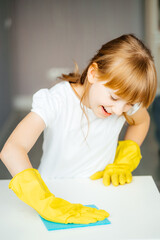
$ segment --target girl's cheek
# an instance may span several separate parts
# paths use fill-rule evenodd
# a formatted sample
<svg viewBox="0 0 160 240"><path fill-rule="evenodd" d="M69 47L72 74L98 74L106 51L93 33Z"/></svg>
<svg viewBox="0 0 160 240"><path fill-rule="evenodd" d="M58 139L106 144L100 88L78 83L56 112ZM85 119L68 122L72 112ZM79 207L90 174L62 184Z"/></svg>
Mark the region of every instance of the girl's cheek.
<svg viewBox="0 0 160 240"><path fill-rule="evenodd" d="M130 106L126 106L125 108L125 112L127 112L132 108L131 104Z"/></svg>
<svg viewBox="0 0 160 240"><path fill-rule="evenodd" d="M106 101L106 105L109 106L114 106L114 102L113 104L112 99L111 101L109 97Z"/></svg>

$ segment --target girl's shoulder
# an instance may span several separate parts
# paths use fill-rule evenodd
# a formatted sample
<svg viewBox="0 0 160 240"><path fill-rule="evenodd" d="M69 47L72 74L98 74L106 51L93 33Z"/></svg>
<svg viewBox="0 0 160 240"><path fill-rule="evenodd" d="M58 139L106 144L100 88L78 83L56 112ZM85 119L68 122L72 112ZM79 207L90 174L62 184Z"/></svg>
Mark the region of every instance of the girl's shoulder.
<svg viewBox="0 0 160 240"><path fill-rule="evenodd" d="M38 91L33 95L32 106L31 111L36 113L41 116L41 117L45 122L47 127L51 122L52 122L56 120L61 113L62 109L68 109L68 105L69 106L75 102L75 99L69 82L63 81L56 84L52 87L50 89L46 88L41 89Z"/></svg>
<svg viewBox="0 0 160 240"><path fill-rule="evenodd" d="M62 109L62 107L67 101L66 102L67 92L68 90L66 89L70 86L66 86L70 83L67 84L66 82L62 82L58 83L49 89L48 88L44 88L39 90L33 95L32 106L31 111L37 113L44 121L47 127L51 122L52 122L56 120L56 119L60 113L60 109Z"/></svg>
<svg viewBox="0 0 160 240"><path fill-rule="evenodd" d="M69 82L65 81L60 81L62 82L59 82L53 85L49 90L51 94L57 93L61 93L68 90L69 88L69 84L70 86Z"/></svg>
<svg viewBox="0 0 160 240"><path fill-rule="evenodd" d="M43 88L37 91L33 96L33 101L40 101L45 104L45 103L52 102L56 102L63 101L68 94L69 89L70 87L68 82L64 81L56 84L50 88Z"/></svg>
<svg viewBox="0 0 160 240"><path fill-rule="evenodd" d="M73 89L72 88L71 84L67 81L62 81L56 84L51 88L49 90L51 96L54 97L56 96L61 99L61 100L66 102L71 101L75 103L75 104L79 104L80 102L79 98L76 95Z"/></svg>

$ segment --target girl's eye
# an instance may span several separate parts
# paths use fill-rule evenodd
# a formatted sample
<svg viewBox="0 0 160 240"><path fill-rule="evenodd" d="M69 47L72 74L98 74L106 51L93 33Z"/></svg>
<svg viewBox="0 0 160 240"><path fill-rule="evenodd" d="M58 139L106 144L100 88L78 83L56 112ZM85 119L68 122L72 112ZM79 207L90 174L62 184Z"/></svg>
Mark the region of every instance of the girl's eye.
<svg viewBox="0 0 160 240"><path fill-rule="evenodd" d="M119 100L117 99L112 96L111 95L111 99L114 101L115 101Z"/></svg>
<svg viewBox="0 0 160 240"><path fill-rule="evenodd" d="M129 103L127 104L133 107L135 105L133 104Z"/></svg>
<svg viewBox="0 0 160 240"><path fill-rule="evenodd" d="M110 98L114 101L117 101L119 99L117 98L116 98L111 95L110 94ZM135 105L131 103L129 103L127 104L133 107Z"/></svg>

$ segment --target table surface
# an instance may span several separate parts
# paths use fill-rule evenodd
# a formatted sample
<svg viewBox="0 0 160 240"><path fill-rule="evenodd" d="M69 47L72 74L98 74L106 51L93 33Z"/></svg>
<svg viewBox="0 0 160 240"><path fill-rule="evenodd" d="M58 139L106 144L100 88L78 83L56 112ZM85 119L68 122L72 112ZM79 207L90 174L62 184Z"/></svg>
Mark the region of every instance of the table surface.
<svg viewBox="0 0 160 240"><path fill-rule="evenodd" d="M123 239L160 239L160 194L151 176L140 176L134 177L132 183L117 187L110 186L106 187L102 184L102 180L93 181L89 179L72 179L55 180L51 182L46 182L50 190L57 196L67 200L73 203L80 203L85 205L94 204L110 213L109 219L112 223L110 225L61 230L57 231L47 231L36 211L18 199L12 191L8 189L9 180L0 180L0 239L5 240L26 240L39 239L48 240L52 239L61 240L63 239L68 240L84 240Z"/></svg>

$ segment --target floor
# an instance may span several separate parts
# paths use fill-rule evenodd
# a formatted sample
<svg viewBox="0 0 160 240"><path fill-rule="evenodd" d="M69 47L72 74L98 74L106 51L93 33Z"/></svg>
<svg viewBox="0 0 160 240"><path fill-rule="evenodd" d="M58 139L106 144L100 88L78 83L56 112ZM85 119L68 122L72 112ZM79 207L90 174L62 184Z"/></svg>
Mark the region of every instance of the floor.
<svg viewBox="0 0 160 240"><path fill-rule="evenodd" d="M136 176L141 175L151 175L153 178L160 192L160 158L158 152L158 145L155 138L155 125L152 117L152 113L150 110L151 122L151 123L149 131L147 136L141 147L141 153L143 157L138 168L132 174ZM27 113L28 112L14 112L13 116L13 120L9 122L6 132L1 140L0 145L0 150L4 144L4 143L14 128ZM31 161L34 168L38 167L42 152L41 148L43 139L43 135L42 134L32 149L29 154L29 157ZM10 179L11 177L10 173L8 171L2 162L0 160L0 179ZM122 139L124 135L126 127L124 127L120 136L120 139Z"/></svg>

